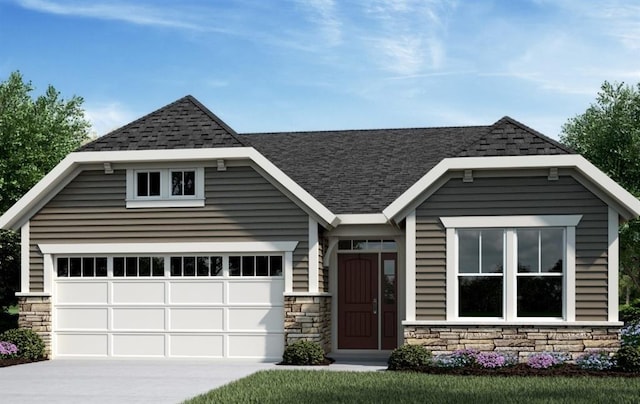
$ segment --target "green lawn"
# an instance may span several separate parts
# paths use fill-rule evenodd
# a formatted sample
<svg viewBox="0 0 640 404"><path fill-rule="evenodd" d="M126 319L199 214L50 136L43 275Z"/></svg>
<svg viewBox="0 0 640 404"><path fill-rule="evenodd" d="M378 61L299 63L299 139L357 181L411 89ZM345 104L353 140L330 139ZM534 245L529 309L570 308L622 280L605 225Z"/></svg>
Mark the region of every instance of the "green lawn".
<svg viewBox="0 0 640 404"><path fill-rule="evenodd" d="M211 403L418 403L547 403L640 403L640 378L605 378L583 377L566 378L556 377L502 377L480 376L449 376L396 372L345 372L302 370L272 370L260 372L187 401L188 404Z"/></svg>

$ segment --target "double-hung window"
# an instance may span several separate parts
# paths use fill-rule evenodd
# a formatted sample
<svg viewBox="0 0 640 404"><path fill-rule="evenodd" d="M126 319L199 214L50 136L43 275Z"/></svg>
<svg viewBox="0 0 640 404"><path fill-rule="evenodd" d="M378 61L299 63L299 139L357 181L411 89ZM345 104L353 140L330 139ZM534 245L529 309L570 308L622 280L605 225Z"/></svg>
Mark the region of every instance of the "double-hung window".
<svg viewBox="0 0 640 404"><path fill-rule="evenodd" d="M199 207L204 206L204 168L168 168L146 169L127 169L127 208L168 207Z"/></svg>
<svg viewBox="0 0 640 404"><path fill-rule="evenodd" d="M447 229L447 316L448 320L505 321L543 321L556 320L573 321L575 317L575 228L582 216L502 216L498 217L468 217L440 218Z"/></svg>

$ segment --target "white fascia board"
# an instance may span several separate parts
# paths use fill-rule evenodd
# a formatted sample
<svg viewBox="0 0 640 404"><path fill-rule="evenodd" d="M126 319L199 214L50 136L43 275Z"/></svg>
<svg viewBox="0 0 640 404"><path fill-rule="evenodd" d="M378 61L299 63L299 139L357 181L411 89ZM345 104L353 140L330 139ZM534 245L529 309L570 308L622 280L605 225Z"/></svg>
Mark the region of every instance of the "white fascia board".
<svg viewBox="0 0 640 404"><path fill-rule="evenodd" d="M286 189L293 194L324 221L334 227L340 223L338 217L255 149L251 147L233 147L229 148L174 149L160 150L139 150L88 152L77 152L71 153L65 158L0 218L0 228L7 229L18 227L24 215L53 189L57 184L61 182L78 166L85 164L111 162L109 163L164 162L227 159L249 159L253 161Z"/></svg>
<svg viewBox="0 0 640 404"><path fill-rule="evenodd" d="M583 215L541 215L537 216L529 215L523 216L483 216L449 217L439 217L445 228L499 228L522 227L560 227L577 226Z"/></svg>
<svg viewBox="0 0 640 404"><path fill-rule="evenodd" d="M371 224L388 224L388 219L384 214L378 213L376 214L338 214L337 216L341 225L348 225Z"/></svg>
<svg viewBox="0 0 640 404"><path fill-rule="evenodd" d="M439 163L383 210L383 214L389 219L400 220L405 217L396 217L418 199L422 193L448 171L469 169L476 170L505 169L522 169L556 167L561 168L575 168L596 185L636 217L640 216L640 201L583 157L576 154L568 155L505 156L489 157L460 157L444 159ZM630 219L634 217L626 217Z"/></svg>
<svg viewBox="0 0 640 404"><path fill-rule="evenodd" d="M87 254L142 254L193 253L248 253L291 252L297 247L298 241L275 241L273 242L205 242L183 243L123 243L101 244L96 243L78 244L39 244L38 246L43 254L76 254L80 255Z"/></svg>

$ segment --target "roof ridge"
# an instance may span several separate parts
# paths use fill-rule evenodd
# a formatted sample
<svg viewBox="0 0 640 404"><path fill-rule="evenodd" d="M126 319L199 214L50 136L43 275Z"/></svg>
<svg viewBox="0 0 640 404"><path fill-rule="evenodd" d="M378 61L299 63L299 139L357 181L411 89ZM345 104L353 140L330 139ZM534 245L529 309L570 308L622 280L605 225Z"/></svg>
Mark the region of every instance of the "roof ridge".
<svg viewBox="0 0 640 404"><path fill-rule="evenodd" d="M387 128L367 129L346 129L324 130L289 131L261 132L254 132L238 133L239 136L264 135L277 135L300 134L327 134L341 132L339 133L350 132L368 132L391 131L402 131L419 130L458 129L483 128L488 128L493 125L468 125L470 126L459 125L455 126L444 126L422 127Z"/></svg>
<svg viewBox="0 0 640 404"><path fill-rule="evenodd" d="M220 126L228 132L231 137L242 145L247 146L244 142L237 138L238 133L227 124L192 95L189 94L180 99L187 99L210 118L216 122Z"/></svg>
<svg viewBox="0 0 640 404"><path fill-rule="evenodd" d="M80 151L99 141L104 141L104 139L108 137L113 135L114 133L122 131L146 119L152 115L164 110L168 109L178 103L189 97L191 97L187 95L176 100L155 110L144 115L137 119L122 126L112 130L101 136L98 136L94 139L78 148L76 151Z"/></svg>
<svg viewBox="0 0 640 404"><path fill-rule="evenodd" d="M570 154L577 154L576 152L567 146L536 130L509 116L505 115L495 123L492 126L498 125L499 123L508 122L519 127L524 130L550 143L564 151Z"/></svg>

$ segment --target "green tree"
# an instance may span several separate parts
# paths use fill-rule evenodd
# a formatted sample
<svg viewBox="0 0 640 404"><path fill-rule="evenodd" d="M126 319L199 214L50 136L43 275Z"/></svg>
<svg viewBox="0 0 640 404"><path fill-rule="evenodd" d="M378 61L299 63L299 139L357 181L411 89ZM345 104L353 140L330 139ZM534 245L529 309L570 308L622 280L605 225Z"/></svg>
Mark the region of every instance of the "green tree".
<svg viewBox="0 0 640 404"><path fill-rule="evenodd" d="M51 85L39 96L33 96L34 86L29 82L25 82L21 73L16 71L10 74L7 80L0 83L0 215L5 212L63 158L88 138L90 125L84 116L81 97L74 96L67 100L61 98L60 93ZM13 231L0 231L0 308L15 302L14 293L19 287L20 250L19 245L19 238Z"/></svg>
<svg viewBox="0 0 640 404"><path fill-rule="evenodd" d="M582 155L637 197L640 196L640 82L635 87L619 83L604 82L595 102L589 106L585 113L570 119L562 128L561 141ZM627 287L633 286L636 296L640 291L640 220L632 220L620 227L620 270ZM623 295L628 299L629 291L624 291Z"/></svg>

